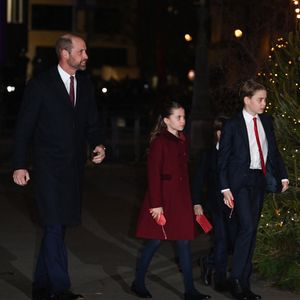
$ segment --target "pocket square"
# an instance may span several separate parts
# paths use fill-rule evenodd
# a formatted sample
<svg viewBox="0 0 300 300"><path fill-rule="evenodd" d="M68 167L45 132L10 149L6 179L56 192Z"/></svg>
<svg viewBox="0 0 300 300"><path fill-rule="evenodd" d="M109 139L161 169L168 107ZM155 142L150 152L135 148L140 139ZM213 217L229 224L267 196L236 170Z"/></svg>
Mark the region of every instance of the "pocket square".
<svg viewBox="0 0 300 300"><path fill-rule="evenodd" d="M207 233L212 229L212 225L211 224L208 220L204 214L200 215L197 215L196 218L197 223L199 224L205 233Z"/></svg>

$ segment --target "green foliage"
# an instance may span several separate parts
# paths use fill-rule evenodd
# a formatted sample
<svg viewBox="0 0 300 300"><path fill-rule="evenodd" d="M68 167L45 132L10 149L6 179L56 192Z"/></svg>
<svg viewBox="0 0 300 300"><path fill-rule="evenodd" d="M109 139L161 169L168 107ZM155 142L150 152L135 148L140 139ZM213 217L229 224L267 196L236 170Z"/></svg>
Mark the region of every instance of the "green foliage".
<svg viewBox="0 0 300 300"><path fill-rule="evenodd" d="M300 292L300 190L299 186L300 178L300 87L300 32L297 31L289 34L286 40L282 38L278 39L276 45L272 49L270 57L268 61L266 71L261 74L261 78L268 91L268 100L267 111L273 115L275 132L277 137L279 148L288 170L290 183L290 189L284 194L269 195L266 197L259 228L257 240L257 245L255 257L255 265L260 274L274 281L277 286Z"/></svg>
<svg viewBox="0 0 300 300"><path fill-rule="evenodd" d="M294 163L295 164L294 158L299 161L297 156L300 152L300 107L299 103L300 99L300 32L289 33L287 40L282 38L278 39L277 43L272 49L270 57L267 64L267 70L262 77L264 83L268 91L268 100L267 111L273 115L274 119L274 124L280 149L282 151L290 173L292 182L295 183L297 182ZM299 162L297 168L299 167Z"/></svg>
<svg viewBox="0 0 300 300"><path fill-rule="evenodd" d="M292 189L290 191L279 195L268 195L266 198L258 232L255 259L255 265L260 274L267 278L273 280L275 284L281 287L300 292L300 225L299 214L300 208L299 193Z"/></svg>

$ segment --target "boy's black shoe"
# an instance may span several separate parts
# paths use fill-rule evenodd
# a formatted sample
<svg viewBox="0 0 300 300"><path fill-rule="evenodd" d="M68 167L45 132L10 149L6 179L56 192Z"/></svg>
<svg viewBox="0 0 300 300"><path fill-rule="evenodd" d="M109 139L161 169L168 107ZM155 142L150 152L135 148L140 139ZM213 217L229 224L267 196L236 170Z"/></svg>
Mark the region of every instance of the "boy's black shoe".
<svg viewBox="0 0 300 300"><path fill-rule="evenodd" d="M208 258L204 257L203 258L199 260L199 262L201 270L201 278L205 286L206 284L207 286L211 284L212 276L212 271L213 271L212 267L207 264L207 259Z"/></svg>

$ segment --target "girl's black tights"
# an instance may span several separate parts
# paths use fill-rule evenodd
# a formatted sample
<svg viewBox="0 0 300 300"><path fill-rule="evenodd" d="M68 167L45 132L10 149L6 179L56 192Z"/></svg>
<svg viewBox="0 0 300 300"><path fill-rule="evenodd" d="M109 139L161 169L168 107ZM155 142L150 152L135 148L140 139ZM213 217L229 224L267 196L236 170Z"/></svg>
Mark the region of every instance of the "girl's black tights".
<svg viewBox="0 0 300 300"><path fill-rule="evenodd" d="M195 289L193 281L192 266L190 246L190 242L187 240L176 240L176 246L178 254L180 266L183 274L185 291L187 293L194 293ZM147 240L140 254L140 256L137 262L136 273L134 283L135 281L136 286L143 290L145 287L145 279L146 273L151 262L153 256L159 247L161 242L160 240Z"/></svg>

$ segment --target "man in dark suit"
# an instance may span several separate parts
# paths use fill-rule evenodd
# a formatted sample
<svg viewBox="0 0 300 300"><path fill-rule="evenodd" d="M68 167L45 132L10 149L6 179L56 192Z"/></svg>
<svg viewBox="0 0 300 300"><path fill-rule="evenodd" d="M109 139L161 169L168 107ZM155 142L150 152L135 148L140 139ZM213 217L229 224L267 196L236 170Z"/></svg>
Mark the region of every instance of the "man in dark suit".
<svg viewBox="0 0 300 300"><path fill-rule="evenodd" d="M56 50L59 61L58 65L43 73L29 82L25 90L16 130L13 163L14 170L13 179L16 184L23 186L27 184L30 179L27 162L29 145L33 140L33 161L34 179L37 204L44 233L35 271L32 296L34 300L50 299L57 300L64 300L77 299L82 297L69 291L71 286L67 266L67 254L64 242L66 227L79 224L81 220L81 197L83 170L86 157L88 142L93 151L93 162L97 164L101 163L105 156L105 149L102 143L102 133L92 85L84 71L88 60L86 45L82 38L74 34L66 34L59 38L56 44Z"/></svg>
<svg viewBox="0 0 300 300"><path fill-rule="evenodd" d="M223 129L220 142L219 157L218 165L219 171L220 187L224 197L224 202L228 207L232 208L237 222L237 236L235 244L232 263L231 280L231 293L237 299L261 299L261 296L253 293L250 287L250 278L252 271L252 259L255 247L256 236L257 228L260 217L266 187L267 169L272 171L281 181L283 193L288 187L288 179L286 170L280 154L277 147L271 117L263 113L267 103L266 102L267 93L264 86L250 79L241 86L240 93L240 97L244 103L244 109L228 121Z"/></svg>

